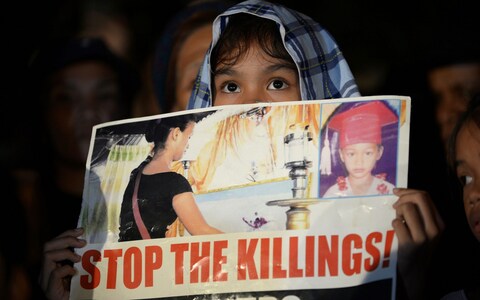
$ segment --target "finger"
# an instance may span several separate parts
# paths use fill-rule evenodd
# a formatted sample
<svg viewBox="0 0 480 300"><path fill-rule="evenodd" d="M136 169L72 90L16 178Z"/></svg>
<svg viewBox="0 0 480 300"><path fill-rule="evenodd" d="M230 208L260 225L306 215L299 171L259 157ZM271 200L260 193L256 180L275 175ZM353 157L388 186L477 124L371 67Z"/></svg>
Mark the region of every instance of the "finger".
<svg viewBox="0 0 480 300"><path fill-rule="evenodd" d="M419 190L404 188L395 188L393 192L399 197L397 201L393 206L402 204L406 202L415 202L421 199L422 198L429 199L428 194L428 193ZM426 195L426 197L424 196L422 195Z"/></svg>
<svg viewBox="0 0 480 300"><path fill-rule="evenodd" d="M430 197L428 193L422 191L410 189L401 188L395 190L394 193L400 197L395 204L394 202L394 208L395 208L406 203L412 203L416 205L418 209L416 214L418 214L420 219L425 227L425 231L429 239L434 239L442 230L443 232L445 226L443 220ZM414 218L413 214L411 217Z"/></svg>
<svg viewBox="0 0 480 300"><path fill-rule="evenodd" d="M397 211L401 218L405 221L404 225L408 230L412 238L415 243L422 243L427 239L427 234L425 231L425 226L424 221L419 213L417 205L413 203L405 203L397 207Z"/></svg>
<svg viewBox="0 0 480 300"><path fill-rule="evenodd" d="M72 236L77 237L81 236L84 232L84 229L80 227L78 228L67 230L63 232L56 237L59 237Z"/></svg>
<svg viewBox="0 0 480 300"><path fill-rule="evenodd" d="M74 248L81 248L85 246L86 245L86 241L75 236L61 236L49 241L44 244L44 250L42 251L46 252L53 251L59 249L63 249L71 247Z"/></svg>
<svg viewBox="0 0 480 300"><path fill-rule="evenodd" d="M75 263L79 262L81 260L81 256L75 253L69 249L62 249L60 250L50 251L44 253L43 262L41 271L39 275L39 282L42 288L46 288L49 284L50 278L54 272L66 266L71 267L71 266L63 262L68 261Z"/></svg>
<svg viewBox="0 0 480 300"><path fill-rule="evenodd" d="M75 275L76 271L75 268L69 265L63 265L63 266L56 269L51 273L50 282L56 282L54 283L60 282L66 277Z"/></svg>
<svg viewBox="0 0 480 300"><path fill-rule="evenodd" d="M74 275L75 275L76 271L73 267L68 265L65 265L59 268L58 268L52 272L48 279L48 287L44 290L46 295L50 299L69 299L69 294L68 285L66 288L65 284L69 282L69 278Z"/></svg>
<svg viewBox="0 0 480 300"><path fill-rule="evenodd" d="M401 245L412 242L412 237L408 228L405 223L405 220L401 217L396 217L392 222L392 226L397 236L399 244Z"/></svg>
<svg viewBox="0 0 480 300"><path fill-rule="evenodd" d="M70 230L61 234L51 241L45 243L42 261L42 268L39 277L39 282L44 290L47 288L51 273L55 271L60 266L64 265L66 261L68 262L76 263L80 261L81 257L70 248L80 248L86 246L86 241L76 237L83 233L83 230Z"/></svg>
<svg viewBox="0 0 480 300"><path fill-rule="evenodd" d="M422 199L418 198L416 203L422 219L424 223L425 227L425 231L429 239L433 239L443 230L444 226L443 221L435 206L431 200L430 200L429 196L420 195L428 198Z"/></svg>
<svg viewBox="0 0 480 300"><path fill-rule="evenodd" d="M80 261L81 257L81 256L77 254L70 249L66 248L67 249L62 249L51 251L45 252L44 255L44 260L45 262L58 263L62 262L66 260L76 263Z"/></svg>

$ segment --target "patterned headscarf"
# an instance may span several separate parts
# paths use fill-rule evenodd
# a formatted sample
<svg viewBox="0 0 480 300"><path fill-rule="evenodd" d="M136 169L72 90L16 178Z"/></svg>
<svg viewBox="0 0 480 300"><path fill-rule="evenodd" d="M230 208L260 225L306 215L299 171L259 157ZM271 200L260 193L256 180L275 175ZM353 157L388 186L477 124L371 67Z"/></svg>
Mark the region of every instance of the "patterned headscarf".
<svg viewBox="0 0 480 300"><path fill-rule="evenodd" d="M213 24L213 40L202 65L189 101L188 109L212 106L211 89L212 79L210 71L210 55L212 50L226 26L230 15L241 13L248 13L259 17L271 19L279 25L280 32L287 50L296 64L300 77L300 87L302 100L312 100L334 98L359 97L360 94L354 78L344 57L330 33L310 17L281 5L259 0L247 0L236 5L227 10L216 18Z"/></svg>

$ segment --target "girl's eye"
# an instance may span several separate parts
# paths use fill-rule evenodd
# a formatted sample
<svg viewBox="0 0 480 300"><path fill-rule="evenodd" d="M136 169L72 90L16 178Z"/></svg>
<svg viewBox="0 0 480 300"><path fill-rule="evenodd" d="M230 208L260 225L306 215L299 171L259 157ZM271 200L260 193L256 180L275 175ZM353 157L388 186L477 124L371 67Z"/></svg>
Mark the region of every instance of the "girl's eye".
<svg viewBox="0 0 480 300"><path fill-rule="evenodd" d="M239 93L240 91L239 87L236 83L232 82L227 82L221 89L221 91L225 93Z"/></svg>
<svg viewBox="0 0 480 300"><path fill-rule="evenodd" d="M289 85L284 81L279 79L275 79L268 85L268 89L278 90L287 88Z"/></svg>
<svg viewBox="0 0 480 300"><path fill-rule="evenodd" d="M472 182L473 178L470 176L459 176L458 178L462 186L468 185L468 184Z"/></svg>

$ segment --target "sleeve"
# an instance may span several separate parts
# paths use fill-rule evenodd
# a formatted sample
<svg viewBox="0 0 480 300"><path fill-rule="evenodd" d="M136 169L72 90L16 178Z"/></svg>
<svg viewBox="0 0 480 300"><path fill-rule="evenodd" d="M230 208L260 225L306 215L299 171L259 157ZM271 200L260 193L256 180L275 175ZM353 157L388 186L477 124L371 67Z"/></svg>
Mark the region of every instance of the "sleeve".
<svg viewBox="0 0 480 300"><path fill-rule="evenodd" d="M171 187L172 197L178 194L186 192L193 192L191 185L185 177L177 173L174 173L175 175L174 179L171 185Z"/></svg>

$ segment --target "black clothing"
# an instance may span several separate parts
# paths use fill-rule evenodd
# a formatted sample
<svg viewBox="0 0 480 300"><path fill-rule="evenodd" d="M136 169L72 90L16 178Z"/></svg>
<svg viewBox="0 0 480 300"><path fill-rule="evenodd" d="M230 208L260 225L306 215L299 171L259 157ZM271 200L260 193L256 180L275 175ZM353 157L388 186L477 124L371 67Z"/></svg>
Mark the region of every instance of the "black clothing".
<svg viewBox="0 0 480 300"><path fill-rule="evenodd" d="M192 189L187 179L183 176L175 172L166 172L149 175L141 174L138 192L138 207L143 221L152 238L164 238L167 230L167 226L171 224L176 220L177 216L173 208L172 202L175 195L186 192L192 192ZM119 241L139 240L142 239L136 223L134 217L132 205L132 199L136 176L139 171L143 170L144 162L140 167L132 171L130 180L125 191L120 215Z"/></svg>

